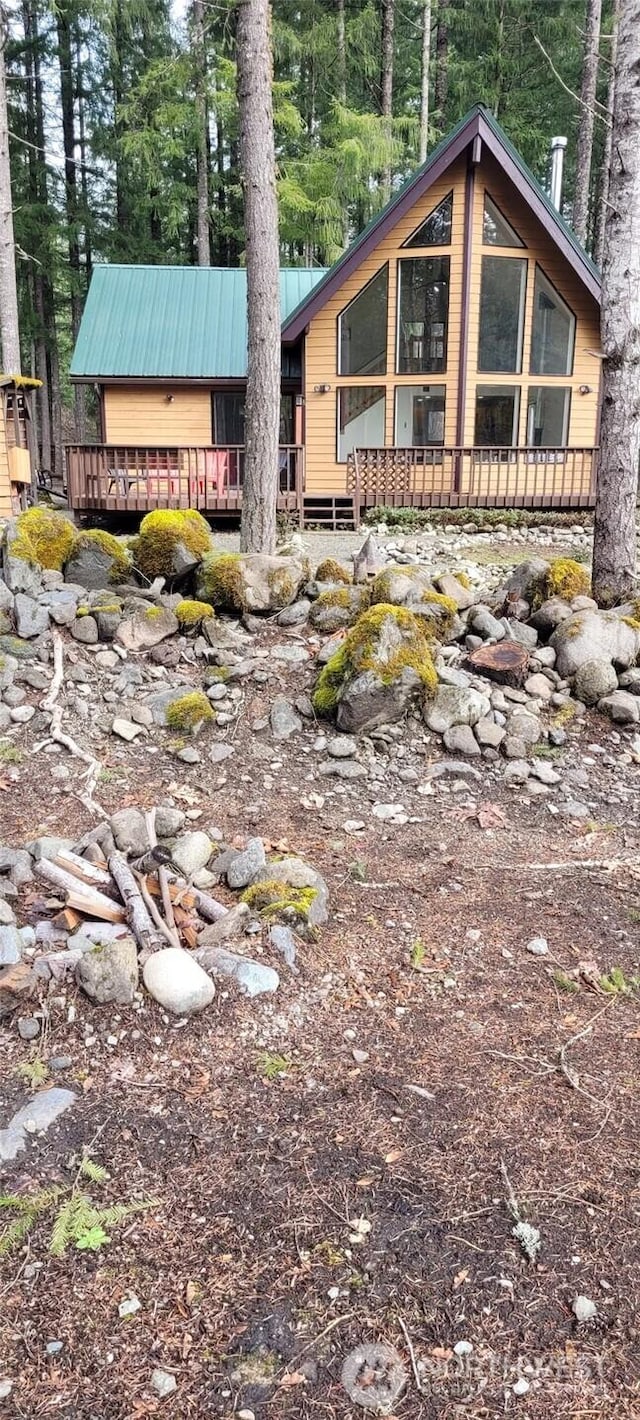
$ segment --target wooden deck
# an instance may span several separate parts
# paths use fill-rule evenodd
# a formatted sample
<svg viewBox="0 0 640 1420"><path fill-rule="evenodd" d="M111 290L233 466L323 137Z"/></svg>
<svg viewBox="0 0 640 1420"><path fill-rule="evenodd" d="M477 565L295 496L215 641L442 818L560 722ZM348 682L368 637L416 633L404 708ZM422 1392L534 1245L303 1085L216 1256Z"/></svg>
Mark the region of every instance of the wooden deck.
<svg viewBox="0 0 640 1420"><path fill-rule="evenodd" d="M357 509L380 506L546 508L589 508L595 504L596 448L477 447L359 448L350 456L347 469L347 487Z"/></svg>
<svg viewBox="0 0 640 1420"><path fill-rule="evenodd" d="M241 509L244 466L244 448L240 446L194 447L135 447L103 444L99 445L72 445L65 447L69 506L79 514L93 512L143 514L153 509L195 509L205 514L237 513ZM304 449L299 446L281 446L280 451L280 478L278 509L301 516L304 487Z"/></svg>

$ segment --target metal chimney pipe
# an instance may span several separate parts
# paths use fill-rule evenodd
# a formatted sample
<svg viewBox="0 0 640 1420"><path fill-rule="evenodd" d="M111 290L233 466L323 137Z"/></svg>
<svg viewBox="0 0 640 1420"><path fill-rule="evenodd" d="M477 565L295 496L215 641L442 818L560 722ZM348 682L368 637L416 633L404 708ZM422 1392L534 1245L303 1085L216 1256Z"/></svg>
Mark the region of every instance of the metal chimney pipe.
<svg viewBox="0 0 640 1420"><path fill-rule="evenodd" d="M551 141L551 201L558 211L561 211L564 156L567 145L567 138L563 136L554 136Z"/></svg>

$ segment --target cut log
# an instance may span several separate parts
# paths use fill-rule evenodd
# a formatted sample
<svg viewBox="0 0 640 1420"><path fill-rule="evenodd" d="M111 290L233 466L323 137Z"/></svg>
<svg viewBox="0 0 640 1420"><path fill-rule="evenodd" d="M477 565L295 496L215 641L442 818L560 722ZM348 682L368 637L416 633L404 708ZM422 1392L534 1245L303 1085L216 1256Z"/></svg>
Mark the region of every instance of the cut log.
<svg viewBox="0 0 640 1420"><path fill-rule="evenodd" d="M530 656L529 650L516 640L507 639L494 644L479 647L468 656L466 663L469 668L496 682L516 688L521 686L527 674Z"/></svg>
<svg viewBox="0 0 640 1420"><path fill-rule="evenodd" d="M54 864L86 883L99 886L112 886L112 880L108 871L92 864L70 850L62 849L53 860Z"/></svg>
<svg viewBox="0 0 640 1420"><path fill-rule="evenodd" d="M162 945L162 935L154 925L132 872L122 854L115 852L110 855L108 862L109 870L116 884L126 910L126 919L141 949L146 952L153 952Z"/></svg>
<svg viewBox="0 0 640 1420"><path fill-rule="evenodd" d="M228 910L224 905L213 898L208 894L194 887L191 890L199 914L208 922L213 923L218 921L227 914ZM186 899L180 899L186 903Z"/></svg>
<svg viewBox="0 0 640 1420"><path fill-rule="evenodd" d="M63 892L67 906L104 920L117 922L125 920L125 915L120 905L111 898L100 892L92 886L86 885L70 872L64 869L47 859L43 859L34 864L34 872L56 889Z"/></svg>
<svg viewBox="0 0 640 1420"><path fill-rule="evenodd" d="M160 933L172 947L181 947L180 937L175 927L171 928L162 917L148 889L148 885L140 875L138 881L143 902L149 913L151 919Z"/></svg>

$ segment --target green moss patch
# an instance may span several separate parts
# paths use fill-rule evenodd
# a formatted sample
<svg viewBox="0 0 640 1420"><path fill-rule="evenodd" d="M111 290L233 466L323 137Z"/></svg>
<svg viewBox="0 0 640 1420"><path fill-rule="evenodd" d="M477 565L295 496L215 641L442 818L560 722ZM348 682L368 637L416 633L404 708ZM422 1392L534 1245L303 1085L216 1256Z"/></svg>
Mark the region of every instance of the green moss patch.
<svg viewBox="0 0 640 1420"><path fill-rule="evenodd" d="M452 631L457 613L457 605L453 599L443 594L428 589L422 592L420 600L423 605L432 606L435 614L421 618L425 625L425 630L432 636L441 641L446 641Z"/></svg>
<svg viewBox="0 0 640 1420"><path fill-rule="evenodd" d="M185 599L176 606L174 611L181 630L187 631L197 628L205 618L214 616L214 611L212 605L203 601Z"/></svg>
<svg viewBox="0 0 640 1420"><path fill-rule="evenodd" d="M211 553L204 558L199 573L199 586L198 590L202 589L208 601L215 607L241 612L246 610L243 578L241 568L241 555L237 553L229 553L219 554Z"/></svg>
<svg viewBox="0 0 640 1420"><path fill-rule="evenodd" d="M533 604L536 610L546 599L556 596L570 603L576 597L590 594L590 579L585 567L573 559L561 557L553 560L545 574L541 577L538 589L535 595Z"/></svg>
<svg viewBox="0 0 640 1420"><path fill-rule="evenodd" d="M71 523L63 514L43 507L32 507L20 514L17 520L17 535L10 547L10 555L45 569L60 571L71 554L77 539L76 533Z"/></svg>
<svg viewBox="0 0 640 1420"><path fill-rule="evenodd" d="M318 894L317 889L312 887L294 887L286 883L274 879L260 882L246 889L241 898L253 910L265 918L281 917L308 922L309 914Z"/></svg>
<svg viewBox="0 0 640 1420"><path fill-rule="evenodd" d="M316 580L320 582L342 582L346 584L351 584L353 580L351 573L343 566L333 558L326 558L318 567L316 573Z"/></svg>
<svg viewBox="0 0 640 1420"><path fill-rule="evenodd" d="M196 510L166 510L158 509L146 515L141 523L138 535L133 545L133 553L136 566L143 575L151 580L158 576L171 576L174 570L174 554L176 546L182 544L198 562L211 550L212 542L211 533L208 523Z"/></svg>
<svg viewBox="0 0 640 1420"><path fill-rule="evenodd" d="M207 696L201 691L193 691L180 697L169 705L166 710L165 717L167 727L175 731L193 731L195 727L203 723L211 722L215 719L215 715Z"/></svg>
<svg viewBox="0 0 640 1420"><path fill-rule="evenodd" d="M132 564L125 547L114 535L100 529L91 529L78 535L75 539L70 556L74 556L83 550L99 549L112 559L112 567L109 573L109 581L115 583L126 581L132 571Z"/></svg>
<svg viewBox="0 0 640 1420"><path fill-rule="evenodd" d="M433 696L437 688L437 675L431 655L428 637L420 617L405 608L379 603L363 613L320 673L313 696L314 709L321 715L329 715L336 709L343 683L348 678L369 671L374 672L383 685L394 684L406 667L412 669L422 682L427 696ZM403 634L395 649L388 657L380 653L379 639L384 623L391 616Z"/></svg>

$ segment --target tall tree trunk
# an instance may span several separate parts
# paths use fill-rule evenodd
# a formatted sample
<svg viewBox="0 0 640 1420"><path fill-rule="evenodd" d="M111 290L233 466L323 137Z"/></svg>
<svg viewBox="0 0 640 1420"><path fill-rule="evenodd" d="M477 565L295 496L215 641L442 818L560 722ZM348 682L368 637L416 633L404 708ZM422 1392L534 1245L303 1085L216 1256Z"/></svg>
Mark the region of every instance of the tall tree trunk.
<svg viewBox="0 0 640 1420"><path fill-rule="evenodd" d="M51 411L51 394L49 380L49 366L45 333L45 318L44 285L41 272L37 270L34 276L34 304L39 326L39 333L36 339L35 350L36 376L41 382L41 388L38 392L40 467L50 473L52 466Z"/></svg>
<svg viewBox="0 0 640 1420"><path fill-rule="evenodd" d="M609 177L611 161L613 118L615 90L615 76L619 14L619 0L613 0L611 17L610 68L607 101L608 122L606 131L600 178L600 197L597 218L597 226L594 255L598 266L602 265L604 245L604 238L609 189Z"/></svg>
<svg viewBox="0 0 640 1420"><path fill-rule="evenodd" d="M239 0L237 27L237 86L240 120L240 147L246 242L248 345L248 370L245 415L245 457L241 530L241 551L273 554L276 542L276 517L279 476L280 375L281 361L280 314L279 239L272 92L271 14L268 0Z"/></svg>
<svg viewBox="0 0 640 1420"><path fill-rule="evenodd" d="M336 95L340 103L345 107L347 100L346 40L345 21L345 0L337 0L337 60Z"/></svg>
<svg viewBox="0 0 640 1420"><path fill-rule="evenodd" d="M224 144L224 131L219 110L216 114L216 139L215 150L216 184L215 193L217 214L216 223L217 228L216 241L216 263L223 266L229 265L229 244L226 229L227 210L226 205Z"/></svg>
<svg viewBox="0 0 640 1420"><path fill-rule="evenodd" d="M82 58L82 40L79 23L77 21L74 28L76 65L76 90L78 106L78 141L80 157L81 194L82 202L82 220L84 239L84 271L86 287L88 288L92 271L92 257L90 223L90 210L88 186L87 157L87 138L86 134L84 73Z"/></svg>
<svg viewBox="0 0 640 1420"><path fill-rule="evenodd" d="M431 0L423 0L422 37L421 95L419 150L419 158L421 163L425 162L428 149L430 63L431 51Z"/></svg>
<svg viewBox="0 0 640 1420"><path fill-rule="evenodd" d="M600 604L609 606L626 600L634 594L636 558L636 506L640 452L640 182L640 0L621 0L615 76L612 152L604 245L601 317L603 358L601 432L594 531L593 594Z"/></svg>
<svg viewBox="0 0 640 1420"><path fill-rule="evenodd" d="M205 0L193 0L193 52L197 133L197 251L198 265L202 267L211 265L209 218L209 140L208 136L207 69L205 27Z"/></svg>
<svg viewBox="0 0 640 1420"><path fill-rule="evenodd" d="M71 328L74 344L79 331L83 301L80 254L74 105L75 101L74 84L75 68L72 56L71 24L67 0L57 10L57 28L62 124L65 165L65 191L70 279ZM77 442L86 441L86 391L84 385L76 385L74 391L75 435Z"/></svg>
<svg viewBox="0 0 640 1420"><path fill-rule="evenodd" d="M7 31L6 15L0 8L0 342L4 373L20 373L21 366L15 249L9 146L7 89L5 60Z"/></svg>
<svg viewBox="0 0 640 1420"><path fill-rule="evenodd" d="M449 0L438 0L436 36L436 56L434 94L434 121L438 132L441 136L444 130L445 114L448 95L448 59L449 37Z"/></svg>
<svg viewBox="0 0 640 1420"><path fill-rule="evenodd" d="M576 153L576 163L573 211L573 225L577 238L585 245L587 236L595 109L598 74L602 0L587 0L587 6L580 99L581 104Z"/></svg>
<svg viewBox="0 0 640 1420"><path fill-rule="evenodd" d="M394 58L395 0L382 0L381 84L381 114L384 119L388 143L391 144L392 130ZM390 157L385 166L382 185L384 202L388 202L391 195L392 175L392 168Z"/></svg>

